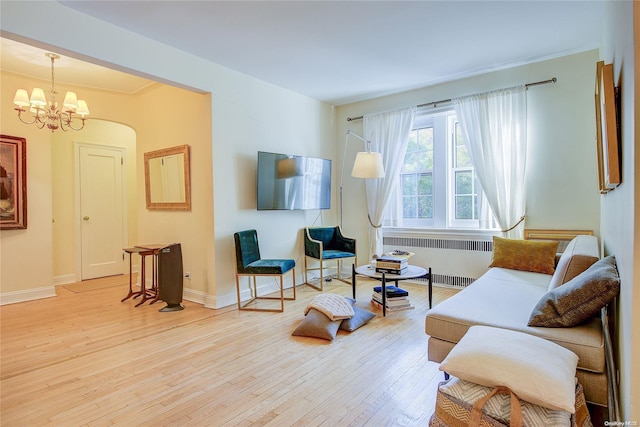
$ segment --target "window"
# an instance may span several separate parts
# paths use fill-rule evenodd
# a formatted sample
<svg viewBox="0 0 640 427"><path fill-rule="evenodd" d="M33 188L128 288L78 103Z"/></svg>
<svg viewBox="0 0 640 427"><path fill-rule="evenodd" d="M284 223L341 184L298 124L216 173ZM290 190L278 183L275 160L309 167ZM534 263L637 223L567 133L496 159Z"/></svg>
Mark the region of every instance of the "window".
<svg viewBox="0 0 640 427"><path fill-rule="evenodd" d="M420 129L414 129L410 135L400 179L402 191L403 217L414 219L433 219L433 127L425 127Z"/></svg>
<svg viewBox="0 0 640 427"><path fill-rule="evenodd" d="M388 209L385 224L395 226L434 228L478 228L478 196L480 189L454 110L449 110L416 117L413 130L411 131L399 181L395 205Z"/></svg>
<svg viewBox="0 0 640 427"><path fill-rule="evenodd" d="M449 173L451 181L449 203L450 207L449 224L452 227L478 227L478 190L479 186L474 169L471 162L470 156L462 136L460 126L454 114L448 116L448 129L451 136L449 145L451 152L450 160L451 166Z"/></svg>

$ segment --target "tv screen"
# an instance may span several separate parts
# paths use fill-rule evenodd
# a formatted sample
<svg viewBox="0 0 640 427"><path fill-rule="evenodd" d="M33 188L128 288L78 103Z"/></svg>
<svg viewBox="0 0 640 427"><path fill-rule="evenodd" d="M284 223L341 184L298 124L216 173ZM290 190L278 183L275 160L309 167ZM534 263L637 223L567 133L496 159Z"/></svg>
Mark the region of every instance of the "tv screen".
<svg viewBox="0 0 640 427"><path fill-rule="evenodd" d="M331 191L331 160L259 151L257 162L257 210L296 210L319 209L330 209Z"/></svg>

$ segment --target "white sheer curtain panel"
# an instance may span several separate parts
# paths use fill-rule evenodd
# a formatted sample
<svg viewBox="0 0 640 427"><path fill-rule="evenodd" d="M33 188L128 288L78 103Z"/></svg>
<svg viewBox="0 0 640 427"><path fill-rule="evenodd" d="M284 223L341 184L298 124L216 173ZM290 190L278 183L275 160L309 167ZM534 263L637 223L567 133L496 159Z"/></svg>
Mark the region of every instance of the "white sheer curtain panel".
<svg viewBox="0 0 640 427"><path fill-rule="evenodd" d="M505 236L511 238L522 238L524 227L520 225L511 229L520 222L525 213L526 132L527 107L526 86L522 86L454 99L455 109L471 159L488 202Z"/></svg>
<svg viewBox="0 0 640 427"><path fill-rule="evenodd" d="M399 176L403 163L409 137L416 111L416 106L410 108L366 115L363 118L363 125L364 137L372 142L370 150L380 152L382 155L385 172L385 178L376 180L370 179L366 180L366 198L370 225L369 233L370 255L381 255L383 251L382 219L385 208L389 201L393 190L398 184Z"/></svg>

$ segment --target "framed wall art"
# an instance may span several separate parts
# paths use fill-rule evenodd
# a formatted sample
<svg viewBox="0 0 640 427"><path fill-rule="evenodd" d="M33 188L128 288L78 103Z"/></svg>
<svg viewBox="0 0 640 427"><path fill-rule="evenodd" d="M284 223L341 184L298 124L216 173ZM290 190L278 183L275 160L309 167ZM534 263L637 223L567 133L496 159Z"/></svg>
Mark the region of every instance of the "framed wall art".
<svg viewBox="0 0 640 427"><path fill-rule="evenodd" d="M0 135L0 229L27 229L27 185L26 180L27 176L26 149L26 139L7 135Z"/></svg>
<svg viewBox="0 0 640 427"><path fill-rule="evenodd" d="M617 117L618 109L616 97L616 90L613 80L613 64L606 64L601 60L597 65L595 98L596 116L596 139L598 167L599 192L604 193L609 191L621 184L620 165L620 157L618 135L618 122Z"/></svg>

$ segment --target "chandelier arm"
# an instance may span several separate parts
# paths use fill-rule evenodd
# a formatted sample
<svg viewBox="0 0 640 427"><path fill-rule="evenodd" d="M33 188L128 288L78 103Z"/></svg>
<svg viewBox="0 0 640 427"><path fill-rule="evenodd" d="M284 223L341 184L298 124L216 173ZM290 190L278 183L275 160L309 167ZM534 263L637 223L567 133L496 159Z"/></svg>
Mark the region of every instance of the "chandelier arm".
<svg viewBox="0 0 640 427"><path fill-rule="evenodd" d="M80 118L82 124L79 128L73 127L73 120L77 118L71 110L66 111L61 111L59 119L60 121L62 130L66 132L69 128L73 130L78 131L84 128L85 124L85 118ZM64 129L65 124L67 127L67 129Z"/></svg>
<svg viewBox="0 0 640 427"><path fill-rule="evenodd" d="M27 111L21 108L14 108L18 113L18 117L22 123L30 125L31 124L35 124L37 121L37 116L34 116L32 121L29 122L24 120L21 116L22 111L23 112L25 112Z"/></svg>
<svg viewBox="0 0 640 427"><path fill-rule="evenodd" d="M63 121L62 116L59 116L57 119L57 120L60 124L59 127L63 132L67 132L68 129L65 129L65 125ZM53 130L52 131L53 133Z"/></svg>
<svg viewBox="0 0 640 427"><path fill-rule="evenodd" d="M47 123L47 121L45 120L36 113L35 120L36 118L36 126L38 129L42 129Z"/></svg>
<svg viewBox="0 0 640 427"><path fill-rule="evenodd" d="M85 120L87 120L83 118L81 119L82 125L78 128L73 127L73 126L71 121L67 122L67 127L75 131L78 131L83 129L85 125ZM64 128L63 131L66 131Z"/></svg>

